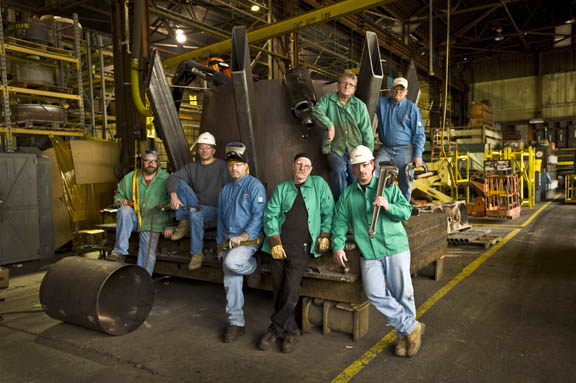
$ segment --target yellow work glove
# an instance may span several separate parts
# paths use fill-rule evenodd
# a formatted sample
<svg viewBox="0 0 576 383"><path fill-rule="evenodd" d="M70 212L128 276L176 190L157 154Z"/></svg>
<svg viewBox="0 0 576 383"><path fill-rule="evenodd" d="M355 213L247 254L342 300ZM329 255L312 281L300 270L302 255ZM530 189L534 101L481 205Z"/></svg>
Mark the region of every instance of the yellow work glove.
<svg viewBox="0 0 576 383"><path fill-rule="evenodd" d="M284 250L282 245L277 245L272 247L271 252L273 259L279 260L284 259L286 258L286 254Z"/></svg>
<svg viewBox="0 0 576 383"><path fill-rule="evenodd" d="M326 237L319 237L317 240L317 251L322 254L328 251L330 247L330 239Z"/></svg>

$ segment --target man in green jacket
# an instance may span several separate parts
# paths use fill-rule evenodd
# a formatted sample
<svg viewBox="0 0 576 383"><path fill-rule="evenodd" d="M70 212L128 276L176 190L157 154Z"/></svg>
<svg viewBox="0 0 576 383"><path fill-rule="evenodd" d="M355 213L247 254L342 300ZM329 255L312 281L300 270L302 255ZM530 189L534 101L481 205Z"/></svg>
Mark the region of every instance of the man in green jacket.
<svg viewBox="0 0 576 383"><path fill-rule="evenodd" d="M349 154L352 149L359 145L364 145L373 150L374 146L374 138L371 123L371 118L368 114L367 108L363 101L354 96L356 90L357 78L353 72L344 72L339 78L337 86L337 93L325 94L314 107L312 115L316 124L323 128L325 132L322 147L323 154L327 154L327 158L331 168L330 186L336 201L344 189L356 180L351 168Z"/></svg>
<svg viewBox="0 0 576 383"><path fill-rule="evenodd" d="M310 176L312 165L310 157L303 152L295 156L292 167L293 177L277 186L267 204L263 219L264 229L267 239L262 250L272 255L272 278L274 301L274 313L271 317L271 323L267 332L260 340L259 348L265 352L278 338L283 338L282 350L286 353L293 352L298 328L295 319L294 311L299 297L300 282L310 260L310 254L317 258L330 248L329 234L331 229L334 203L328 184L319 176Z"/></svg>
<svg viewBox="0 0 576 383"><path fill-rule="evenodd" d="M114 249L109 256L110 260L123 261L128 252L130 234L134 231L139 232L139 247L137 264L145 269L152 275L156 259L156 249L160 235L163 231L165 238L170 238L175 228L168 225L169 213L156 206L170 203L170 198L166 190L166 184L169 174L158 167L158 153L154 151L146 151L143 157L141 170L136 170L129 173L120 181L114 199L115 206L119 206L117 214L116 241ZM137 186L134 187L134 172L136 172ZM139 196L135 200L134 195Z"/></svg>
<svg viewBox="0 0 576 383"><path fill-rule="evenodd" d="M395 355L413 357L421 347L421 338L425 328L423 323L416 321L416 311L413 288L410 272L410 254L408 238L402 222L410 218L412 209L396 184L384 187L383 196L377 196L378 178L374 176L375 165L372 151L364 146L359 146L351 151L351 162L358 181L346 188L336 205L332 232L334 257L336 262L345 267L348 260L344 251L344 247L349 224L351 224L355 242L362 254L360 261L363 284L366 295L374 307L383 314L389 324L395 328L399 339L395 349ZM372 219L373 208L380 205L380 214L375 227L375 235L369 235L369 229Z"/></svg>

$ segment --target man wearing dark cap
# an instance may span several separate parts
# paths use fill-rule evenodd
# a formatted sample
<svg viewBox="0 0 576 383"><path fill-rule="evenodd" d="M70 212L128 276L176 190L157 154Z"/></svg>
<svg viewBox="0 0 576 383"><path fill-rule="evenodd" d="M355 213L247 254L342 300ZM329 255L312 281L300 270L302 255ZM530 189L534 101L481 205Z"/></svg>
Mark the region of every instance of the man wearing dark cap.
<svg viewBox="0 0 576 383"><path fill-rule="evenodd" d="M252 274L257 271L258 263L254 255L259 247L259 243L262 237L262 219L266 203L266 195L265 188L259 180L247 174L248 168L248 162L244 154L238 151L230 150L225 156L231 180L223 188L218 199L218 217L217 234L218 256L223 260L224 284L227 299L226 308L228 323L224 336L224 342L228 343L232 342L245 333L245 323L243 310L244 298L242 289L244 276Z"/></svg>
<svg viewBox="0 0 576 383"><path fill-rule="evenodd" d="M139 244L137 264L145 269L152 275L156 259L156 249L161 232L167 238L171 238L174 228L168 224L169 213L161 210L156 206L169 203L170 199L166 189L166 184L169 174L158 166L158 153L154 151L147 151L144 155L142 161L142 168L129 173L119 182L114 199L115 205L119 207L117 213L116 240L115 246L108 259L122 262L128 253L130 235L135 231L139 233Z"/></svg>
<svg viewBox="0 0 576 383"><path fill-rule="evenodd" d="M294 311L299 297L300 282L311 258L311 254L315 257L319 257L329 249L334 201L329 185L320 176L310 176L312 165L310 157L303 152L295 156L292 166L293 177L277 186L268 202L264 215L264 229L267 239L262 250L272 255L272 275L274 302L274 313L271 317L271 323L267 332L260 340L259 348L264 351L279 338L283 338L282 350L286 353L293 353L298 328L295 319Z"/></svg>

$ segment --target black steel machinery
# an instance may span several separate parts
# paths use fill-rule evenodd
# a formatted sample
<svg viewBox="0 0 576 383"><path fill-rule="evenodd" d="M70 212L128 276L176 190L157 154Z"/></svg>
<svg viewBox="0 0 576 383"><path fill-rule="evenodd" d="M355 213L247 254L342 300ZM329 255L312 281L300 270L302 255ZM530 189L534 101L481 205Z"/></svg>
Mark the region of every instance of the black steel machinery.
<svg viewBox="0 0 576 383"><path fill-rule="evenodd" d="M285 80L269 80L253 81L250 69L249 51L244 27L236 27L233 32L231 69L233 81L210 88L204 96L201 132L208 131L216 137L218 153L224 153L225 144L232 141L240 141L246 144L250 163L250 172L263 182L269 195L279 183L291 177L291 162L296 153L305 152L310 155L314 164L314 174L327 178L330 169L327 161L320 151L323 131L312 125L309 113L316 100L326 93L337 91L335 82L313 81L303 68L296 68L290 71ZM303 301L302 323L305 331L314 326L322 326L324 334L334 330L349 332L356 340L368 331L368 302L364 294L360 277L360 255L350 235L346 247L350 267L345 269L335 263L329 253L313 260L302 281L301 294ZM163 274L216 282L222 282L222 266L216 257L215 230L206 228L203 268L193 271L188 271L189 241L160 241L155 272ZM442 212L412 218L405 223L411 247L413 272L435 263L435 276L440 277L442 257L447 246L446 217ZM189 161L188 145L170 123L176 115L172 95L162 78L164 74L159 60L155 58L148 92L155 114L155 121L173 164L178 168ZM357 95L374 111L383 76L376 34L367 33L359 75ZM261 255L263 274L258 288L271 289L271 279L269 271L269 257Z"/></svg>

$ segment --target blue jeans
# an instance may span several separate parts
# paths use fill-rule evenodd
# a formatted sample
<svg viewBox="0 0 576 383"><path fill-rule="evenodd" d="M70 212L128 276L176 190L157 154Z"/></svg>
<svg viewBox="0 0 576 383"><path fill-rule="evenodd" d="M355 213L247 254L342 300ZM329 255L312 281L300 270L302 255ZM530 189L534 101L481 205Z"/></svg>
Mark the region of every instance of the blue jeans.
<svg viewBox="0 0 576 383"><path fill-rule="evenodd" d="M405 172L405 166L413 160L413 154L412 145L404 145L406 146L390 147L381 147L377 152L375 156L375 160L377 167L376 172L376 176L379 176L379 162L384 161L394 161L398 169L398 182L400 190L409 203L410 199L412 186L412 181L409 180ZM412 178L414 173L414 169L411 169L410 173Z"/></svg>
<svg viewBox="0 0 576 383"><path fill-rule="evenodd" d="M116 241L114 251L120 254L127 255L129 246L129 240L132 232L138 231L138 221L136 213L131 206L123 206L118 209L117 216ZM156 260L156 250L159 238L161 233L146 231L141 231L139 234L139 244L137 264L148 271L151 276L153 273L154 267ZM150 243L150 235L152 239L149 255L148 252L148 247ZM148 261L145 260L148 254Z"/></svg>
<svg viewBox="0 0 576 383"><path fill-rule="evenodd" d="M224 288L225 287L227 303L226 304L226 311L229 325L241 326L245 325L243 309L244 302L243 287L243 277L253 273L257 267L257 260L253 257L260 245L243 245L228 251L223 251Z"/></svg>
<svg viewBox="0 0 576 383"><path fill-rule="evenodd" d="M190 254L198 254L202 253L203 248L204 228L205 222L216 220L218 211L217 207L204 205L201 205L197 196L193 190L185 181L180 179L178 182L178 188L177 193L178 197L183 204L189 206L202 206L202 208L198 210L197 209L191 210L181 208L176 211L176 220L188 220L190 224L190 233L191 239Z"/></svg>
<svg viewBox="0 0 576 383"><path fill-rule="evenodd" d="M341 156L333 152L327 155L327 158L331 168L330 179L330 187L334 197L335 201L337 201L340 195L346 187L356 181L356 177L352 171L352 166L350 163L349 154L346 152Z"/></svg>
<svg viewBox="0 0 576 383"><path fill-rule="evenodd" d="M416 310L414 298L414 292L410 272L410 250L398 254L384 257L380 259L370 260L361 257L361 270L364 289L367 296L372 305L385 317L388 323L396 329L399 337L404 337L412 332L417 325L416 319Z"/></svg>

